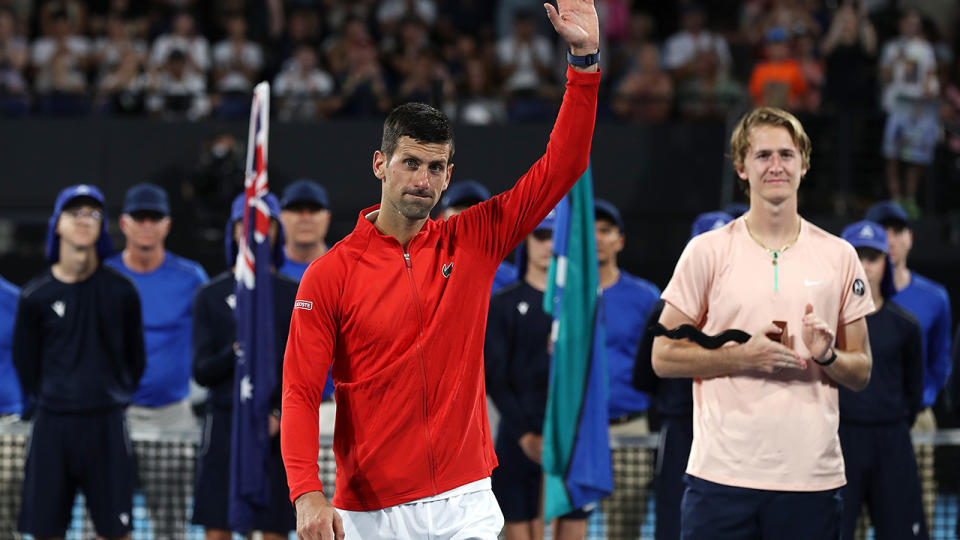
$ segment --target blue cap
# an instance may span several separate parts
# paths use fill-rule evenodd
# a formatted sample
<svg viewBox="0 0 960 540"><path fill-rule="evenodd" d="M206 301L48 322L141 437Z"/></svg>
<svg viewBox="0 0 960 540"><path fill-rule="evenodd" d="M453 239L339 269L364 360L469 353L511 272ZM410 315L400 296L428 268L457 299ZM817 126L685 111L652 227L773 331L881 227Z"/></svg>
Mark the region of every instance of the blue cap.
<svg viewBox="0 0 960 540"><path fill-rule="evenodd" d="M127 191L121 213L128 214L139 211L148 211L157 212L167 217L170 213L170 209L167 194L162 188L156 185L147 183L142 183L132 187Z"/></svg>
<svg viewBox="0 0 960 540"><path fill-rule="evenodd" d="M896 292L893 276L894 267L889 256L889 245L886 232L880 224L873 221L865 220L848 225L842 232L841 237L856 248L864 247L875 249L885 254L887 262L883 278L881 282L881 293L884 298L891 298Z"/></svg>
<svg viewBox="0 0 960 540"><path fill-rule="evenodd" d="M889 255L889 246L887 236L883 227L874 221L863 220L844 227L841 237L855 247L867 247L875 249Z"/></svg>
<svg viewBox="0 0 960 540"><path fill-rule="evenodd" d="M231 216L227 223L225 230L225 252L228 267L232 267L236 261L238 250L233 238L233 227L236 222L243 220L245 205L245 194L241 193L233 201L231 207ZM276 196L268 192L263 198L268 207L271 218L277 221L278 233L273 251L273 262L276 268L280 268L285 262L284 246L285 240L285 234L282 224L279 220L280 206Z"/></svg>
<svg viewBox="0 0 960 540"><path fill-rule="evenodd" d="M490 191L480 183L472 180L468 180L452 184L448 187L440 201L440 210L442 211L453 206L459 206L465 202L475 203L488 200L491 196Z"/></svg>
<svg viewBox="0 0 960 540"><path fill-rule="evenodd" d="M788 35L786 31L782 27L776 26L778 27L773 27L768 30L765 35L765 39L766 43L770 43L781 42L787 41Z"/></svg>
<svg viewBox="0 0 960 540"><path fill-rule="evenodd" d="M731 222L734 218L726 212L718 211L714 211L699 214L695 219L692 225L690 239L703 233L720 228Z"/></svg>
<svg viewBox="0 0 960 540"><path fill-rule="evenodd" d="M534 230L537 231L544 230L548 230L553 231L555 228L557 213L556 209L554 207L550 212L536 227Z"/></svg>
<svg viewBox="0 0 960 540"><path fill-rule="evenodd" d="M603 199L595 199L594 205L595 209L595 220L604 217L610 219L623 233L624 229L623 221L619 211L615 205L608 201Z"/></svg>
<svg viewBox="0 0 960 540"><path fill-rule="evenodd" d="M113 244L107 230L107 218L105 208L105 199L102 193L97 187L87 184L79 184L65 188L59 193L55 203L54 211L49 220L46 241L46 256L49 263L53 264L59 261L59 236L56 232L56 225L63 210L79 199L86 199L91 203L100 207L103 214L101 222L102 227L96 246L98 258L102 261L113 254Z"/></svg>
<svg viewBox="0 0 960 540"><path fill-rule="evenodd" d="M319 184L309 179L300 179L288 185L283 191L280 201L280 208L285 209L292 204L297 203L309 203L316 204L328 210L330 206L327 192L325 188Z"/></svg>
<svg viewBox="0 0 960 540"><path fill-rule="evenodd" d="M749 206L743 203L735 202L728 205L721 210L730 215L734 219L738 218L749 210Z"/></svg>
<svg viewBox="0 0 960 540"><path fill-rule="evenodd" d="M866 212L865 219L885 226L892 225L907 227L909 226L909 218L905 210L898 204L892 201L888 200L879 202L870 207Z"/></svg>

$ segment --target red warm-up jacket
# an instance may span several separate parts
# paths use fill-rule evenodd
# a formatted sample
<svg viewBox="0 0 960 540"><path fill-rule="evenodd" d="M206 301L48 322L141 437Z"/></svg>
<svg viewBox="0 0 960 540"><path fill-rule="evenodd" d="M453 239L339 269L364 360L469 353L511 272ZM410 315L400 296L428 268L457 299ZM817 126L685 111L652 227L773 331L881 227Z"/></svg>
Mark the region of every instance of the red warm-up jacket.
<svg viewBox="0 0 960 540"><path fill-rule="evenodd" d="M281 442L292 502L306 492L323 490L318 475L318 408L331 362L337 408L333 447L337 466L334 506L345 510L370 511L434 495L489 476L497 462L490 434L485 401L483 347L491 285L498 264L547 215L587 168L595 120L599 73L583 73L568 69L566 91L546 152L512 188L445 221L428 220L404 250L395 238L380 233L367 217L377 206L362 211L354 231L308 267L302 279L291 322L284 362Z"/></svg>

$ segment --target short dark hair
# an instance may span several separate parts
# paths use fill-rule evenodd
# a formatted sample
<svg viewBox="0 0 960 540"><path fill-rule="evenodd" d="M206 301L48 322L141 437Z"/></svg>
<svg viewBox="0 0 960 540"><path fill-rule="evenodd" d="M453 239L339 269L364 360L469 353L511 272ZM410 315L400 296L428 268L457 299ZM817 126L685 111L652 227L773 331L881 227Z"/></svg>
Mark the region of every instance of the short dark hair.
<svg viewBox="0 0 960 540"><path fill-rule="evenodd" d="M400 138L406 136L422 143L437 143L450 145L449 161L452 162L454 151L454 133L448 117L441 111L429 105L421 103L406 103L395 108L390 112L384 123L381 150L389 160L396 148Z"/></svg>

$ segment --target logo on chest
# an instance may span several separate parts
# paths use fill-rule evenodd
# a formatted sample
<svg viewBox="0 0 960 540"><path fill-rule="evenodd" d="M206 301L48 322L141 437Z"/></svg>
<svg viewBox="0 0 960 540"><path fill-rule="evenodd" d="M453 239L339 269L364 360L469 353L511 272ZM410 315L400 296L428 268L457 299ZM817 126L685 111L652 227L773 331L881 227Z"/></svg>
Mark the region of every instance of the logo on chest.
<svg viewBox="0 0 960 540"><path fill-rule="evenodd" d="M62 300L58 300L51 305L51 309L56 313L58 317L62 318L65 313L65 304Z"/></svg>
<svg viewBox="0 0 960 540"><path fill-rule="evenodd" d="M449 278L452 273L453 265L454 264L452 261L442 266L441 273L444 278Z"/></svg>

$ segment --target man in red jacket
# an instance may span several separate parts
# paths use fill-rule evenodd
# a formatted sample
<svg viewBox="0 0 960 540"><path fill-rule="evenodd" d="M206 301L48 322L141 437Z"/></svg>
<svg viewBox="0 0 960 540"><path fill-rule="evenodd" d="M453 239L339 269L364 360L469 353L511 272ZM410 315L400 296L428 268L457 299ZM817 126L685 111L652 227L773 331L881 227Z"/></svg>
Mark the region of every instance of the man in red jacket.
<svg viewBox="0 0 960 540"><path fill-rule="evenodd" d="M551 23L569 45L566 93L545 153L512 189L443 222L427 218L448 184L452 170L453 132L444 114L423 104L406 104L392 111L385 122L381 148L373 153L373 173L381 182L381 203L360 213L355 230L305 271L294 307L284 365L281 439L290 492L298 513L298 534L302 539L379 538L496 538L504 521L490 487L490 474L497 463L487 420L483 366L484 333L491 285L498 263L547 215L587 168L595 117L599 72L597 66L598 22L593 0L559 0L558 7L545 6ZM318 478L318 407L328 368L332 365L338 407L333 441L337 468L335 496L330 503Z"/></svg>

